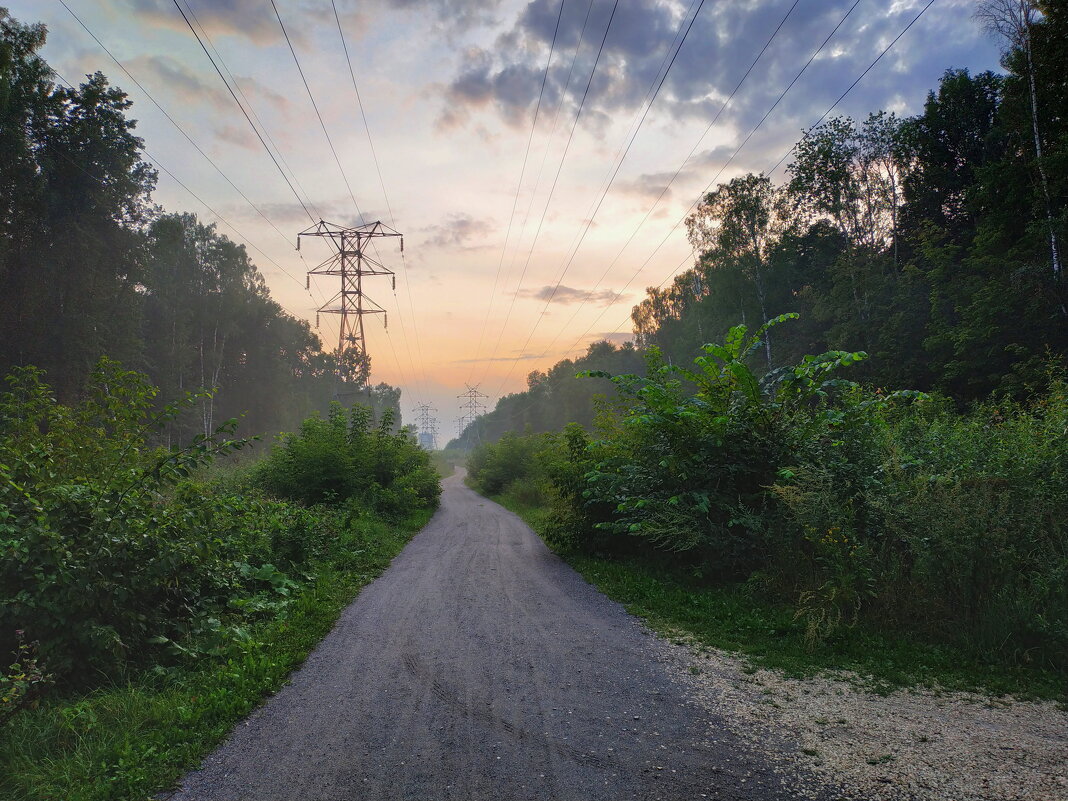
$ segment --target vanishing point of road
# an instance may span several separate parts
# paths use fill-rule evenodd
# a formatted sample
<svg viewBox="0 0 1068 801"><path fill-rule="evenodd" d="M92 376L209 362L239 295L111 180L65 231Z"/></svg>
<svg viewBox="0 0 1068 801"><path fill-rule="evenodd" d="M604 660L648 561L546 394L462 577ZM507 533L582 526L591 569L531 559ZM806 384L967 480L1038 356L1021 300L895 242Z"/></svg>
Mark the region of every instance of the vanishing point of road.
<svg viewBox="0 0 1068 801"><path fill-rule="evenodd" d="M172 801L403 801L559 799L565 801L621 801L625 799L783 799L796 797L789 785L708 711L688 700L686 690L655 655L662 644L620 606L606 598L551 552L518 517L464 487L460 473L445 480L441 508L381 577L366 587L286 686L233 731L228 740L183 782Z"/></svg>

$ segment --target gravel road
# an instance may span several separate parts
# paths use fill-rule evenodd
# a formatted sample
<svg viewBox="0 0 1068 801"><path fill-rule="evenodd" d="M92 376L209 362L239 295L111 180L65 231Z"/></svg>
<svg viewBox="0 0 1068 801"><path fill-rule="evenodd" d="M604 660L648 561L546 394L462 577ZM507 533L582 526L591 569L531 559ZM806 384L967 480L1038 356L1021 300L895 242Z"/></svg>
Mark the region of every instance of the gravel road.
<svg viewBox="0 0 1068 801"><path fill-rule="evenodd" d="M235 729L227 741L169 797L176 801L300 801L406 799L618 801L625 799L779 799L798 797L800 785L717 718L665 664L664 644L552 554L520 519L462 486L462 472L445 480L441 509L380 578L365 589L286 687ZM787 754L797 746L783 741Z"/></svg>

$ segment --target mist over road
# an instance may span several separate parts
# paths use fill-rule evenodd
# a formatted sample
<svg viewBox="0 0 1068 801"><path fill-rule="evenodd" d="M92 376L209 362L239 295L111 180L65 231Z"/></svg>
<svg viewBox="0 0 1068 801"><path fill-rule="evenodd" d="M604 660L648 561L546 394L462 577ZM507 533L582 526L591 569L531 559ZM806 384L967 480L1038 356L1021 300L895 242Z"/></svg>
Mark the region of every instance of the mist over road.
<svg viewBox="0 0 1068 801"><path fill-rule="evenodd" d="M796 797L757 755L751 753L706 711L688 701L686 692L656 658L661 644L618 605L599 593L549 550L518 517L466 489L459 473L445 480L441 509L382 576L366 588L287 686L235 730L226 743L185 779L173 801L327 801L522 799L771 799Z"/></svg>

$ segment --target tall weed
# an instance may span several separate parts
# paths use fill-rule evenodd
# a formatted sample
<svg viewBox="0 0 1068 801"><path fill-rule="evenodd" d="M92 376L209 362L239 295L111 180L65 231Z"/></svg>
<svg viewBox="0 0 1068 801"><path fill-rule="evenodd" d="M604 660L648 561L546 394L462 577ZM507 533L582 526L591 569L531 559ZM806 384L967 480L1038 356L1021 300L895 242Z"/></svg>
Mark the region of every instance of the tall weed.
<svg viewBox="0 0 1068 801"><path fill-rule="evenodd" d="M737 326L723 345L707 345L691 369L665 364L653 349L647 376L610 376L628 405L602 409L593 438L575 428L560 435L512 436L472 454L474 486L490 494L516 485L543 486L552 521L542 527L554 548L671 563L680 571L716 583L743 582L792 605L812 647L861 620L930 641L951 643L990 661L1068 669L1068 392L1063 378L1053 375L1047 390L1027 404L989 401L962 413L949 402L917 392L866 389L836 374L867 357L865 353L829 352L758 378L749 367L767 330L791 317L787 314L752 335Z"/></svg>

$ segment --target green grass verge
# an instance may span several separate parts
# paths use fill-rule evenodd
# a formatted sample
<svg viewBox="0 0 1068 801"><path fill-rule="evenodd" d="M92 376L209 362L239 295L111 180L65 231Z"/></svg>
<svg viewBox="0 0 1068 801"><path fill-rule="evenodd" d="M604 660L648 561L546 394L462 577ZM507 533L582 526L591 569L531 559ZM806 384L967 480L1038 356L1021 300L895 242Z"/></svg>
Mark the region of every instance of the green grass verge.
<svg viewBox="0 0 1068 801"><path fill-rule="evenodd" d="M433 513L425 510L397 524L360 519L344 536L343 551L335 565L322 570L282 618L258 625L251 640L223 659L201 667L139 677L121 686L111 685L77 698L58 699L19 714L0 731L0 799L7 801L140 801L169 788L227 735L233 726L280 686L333 626L339 613L363 587L379 575Z"/></svg>
<svg viewBox="0 0 1068 801"><path fill-rule="evenodd" d="M797 677L828 671L852 670L866 688L881 692L914 685L1068 702L1068 679L1062 674L1027 666L1013 667L979 661L956 648L915 641L860 625L841 629L839 634L811 648L805 640L804 627L795 619L791 608L762 601L742 586L710 587L675 571L630 560L619 560L587 555L561 554L584 578L662 635L744 655L752 666L777 669ZM506 494L491 498L523 518L537 533L548 517L546 509L525 504Z"/></svg>

